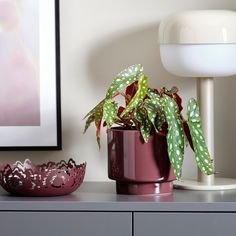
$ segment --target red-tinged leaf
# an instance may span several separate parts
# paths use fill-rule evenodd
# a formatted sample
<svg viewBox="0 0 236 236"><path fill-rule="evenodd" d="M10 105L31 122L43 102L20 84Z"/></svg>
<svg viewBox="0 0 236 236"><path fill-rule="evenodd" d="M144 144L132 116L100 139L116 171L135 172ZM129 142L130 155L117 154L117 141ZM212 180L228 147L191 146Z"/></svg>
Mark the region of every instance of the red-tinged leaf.
<svg viewBox="0 0 236 236"><path fill-rule="evenodd" d="M168 132L168 126L167 122L164 122L161 129L161 132L158 132L163 134L163 136L166 136Z"/></svg>
<svg viewBox="0 0 236 236"><path fill-rule="evenodd" d="M121 125L121 124L126 126L127 127L131 128L133 124L132 119L132 114L130 114L130 117L126 117L126 118L121 117L121 115L125 109L123 106L120 106L118 109L117 116L118 118L116 122L117 124Z"/></svg>
<svg viewBox="0 0 236 236"><path fill-rule="evenodd" d="M188 123L185 121L184 120L183 125L184 131L190 146L194 152L194 148L191 135Z"/></svg>
<svg viewBox="0 0 236 236"><path fill-rule="evenodd" d="M158 89L153 89L153 92L159 95L160 95L160 91L159 93Z"/></svg>
<svg viewBox="0 0 236 236"><path fill-rule="evenodd" d="M101 122L102 120L101 119L96 122L97 130L96 132L97 142L100 150L101 144L100 146L100 141L101 127Z"/></svg>
<svg viewBox="0 0 236 236"><path fill-rule="evenodd" d="M133 98L136 93L138 89L138 81L135 81L135 82L131 84L131 85L126 88L126 94L129 99L129 101L127 98L126 102L126 105L128 105L128 104L132 98Z"/></svg>
<svg viewBox="0 0 236 236"><path fill-rule="evenodd" d="M179 113L181 113L183 109L182 104L182 100L180 96L176 93L175 94L174 92L173 97L176 102L178 106Z"/></svg>
<svg viewBox="0 0 236 236"><path fill-rule="evenodd" d="M120 116L125 109L124 107L120 106L118 109L118 115Z"/></svg>
<svg viewBox="0 0 236 236"><path fill-rule="evenodd" d="M96 132L97 142L100 150L100 133L102 121L103 113L103 105L100 105L95 111L95 125L97 129Z"/></svg>
<svg viewBox="0 0 236 236"><path fill-rule="evenodd" d="M100 137L101 131L101 120L99 120L97 127L98 127L97 134L98 137Z"/></svg>
<svg viewBox="0 0 236 236"><path fill-rule="evenodd" d="M163 137L166 137L166 134L162 132L158 132L158 136L159 135Z"/></svg>

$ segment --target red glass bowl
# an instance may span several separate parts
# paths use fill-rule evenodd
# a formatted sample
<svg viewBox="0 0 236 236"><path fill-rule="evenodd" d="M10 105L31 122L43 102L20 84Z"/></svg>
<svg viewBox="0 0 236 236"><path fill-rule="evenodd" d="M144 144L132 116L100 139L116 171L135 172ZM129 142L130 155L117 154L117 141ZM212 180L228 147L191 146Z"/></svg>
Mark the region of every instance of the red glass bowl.
<svg viewBox="0 0 236 236"><path fill-rule="evenodd" d="M0 172L0 183L3 188L8 192L15 195L32 196L54 196L70 194L74 191L80 186L83 181L85 173L86 167L86 162L77 166L75 162L72 158L67 162L63 160L58 163L53 162L49 162L41 165L34 165L30 160L26 159L22 164L19 160L14 164L9 164L1 165Z"/></svg>

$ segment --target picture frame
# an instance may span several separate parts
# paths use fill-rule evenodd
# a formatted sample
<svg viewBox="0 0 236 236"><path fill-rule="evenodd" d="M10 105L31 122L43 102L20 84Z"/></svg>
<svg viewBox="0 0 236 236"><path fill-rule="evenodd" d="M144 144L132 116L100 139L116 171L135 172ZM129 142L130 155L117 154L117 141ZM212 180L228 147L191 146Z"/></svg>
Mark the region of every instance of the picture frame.
<svg viewBox="0 0 236 236"><path fill-rule="evenodd" d="M9 0L9 6L5 7L9 12L6 27L3 31L6 37L5 41L0 42L0 50L3 49L2 58L7 64L0 68L0 72L3 78L0 81L4 90L0 91L0 114L0 145L0 151L27 150L62 150L61 125L61 116L60 69L60 27L59 0L24 0L20 1L14 0ZM14 7L20 8L15 12ZM9 24L9 15L12 21ZM14 20L17 21L14 26ZM1 6L3 10L5 6ZM7 3L8 1L2 1Z"/></svg>

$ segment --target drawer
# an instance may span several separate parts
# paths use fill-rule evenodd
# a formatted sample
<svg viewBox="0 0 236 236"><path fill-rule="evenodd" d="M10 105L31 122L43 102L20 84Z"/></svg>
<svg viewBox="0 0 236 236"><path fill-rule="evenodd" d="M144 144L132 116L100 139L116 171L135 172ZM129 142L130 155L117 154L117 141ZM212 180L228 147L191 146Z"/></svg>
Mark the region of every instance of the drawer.
<svg viewBox="0 0 236 236"><path fill-rule="evenodd" d="M219 236L226 235L224 236L232 235L236 235L236 213L134 213L134 235L137 236L187 236Z"/></svg>
<svg viewBox="0 0 236 236"><path fill-rule="evenodd" d="M132 217L131 213L99 212L28 212L0 212L0 236L13 236L17 235L22 236L94 236L92 235L101 236L131 236L132 222Z"/></svg>

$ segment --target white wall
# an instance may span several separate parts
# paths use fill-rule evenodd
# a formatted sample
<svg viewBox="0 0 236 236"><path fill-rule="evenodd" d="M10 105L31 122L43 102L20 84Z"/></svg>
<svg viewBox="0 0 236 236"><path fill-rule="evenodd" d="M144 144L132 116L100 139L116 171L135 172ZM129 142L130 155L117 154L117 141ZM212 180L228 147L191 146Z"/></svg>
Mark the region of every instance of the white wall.
<svg viewBox="0 0 236 236"><path fill-rule="evenodd" d="M27 152L0 152L1 162L13 161L18 159L22 160L27 157L38 163L48 160L58 160L72 157L76 158L78 162L87 161L88 165L86 177L87 181L102 181L107 180L106 140L104 135L102 141L102 150L98 150L95 139L95 129L91 126L86 135L82 135L84 123L82 119L86 112L103 98L107 87L116 73L128 65L142 63L151 80L151 85L156 87L177 85L181 91L185 106L188 98L196 96L196 79L178 78L167 73L161 65L157 40L158 24L163 17L175 11L187 9L236 9L236 0L144 0L69 0L61 0L61 34L62 108L63 142L63 151ZM217 79L215 83L216 102L215 109L216 122L215 126L217 170L225 176L236 177L236 154L235 150L236 108L234 95L236 87L236 81L234 77L223 80ZM192 177L196 174L196 170L192 153L189 149L186 153L184 168L184 176Z"/></svg>

